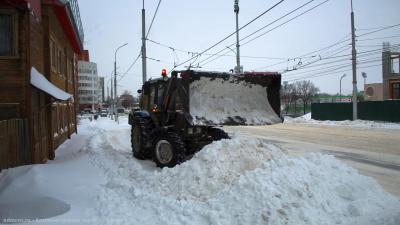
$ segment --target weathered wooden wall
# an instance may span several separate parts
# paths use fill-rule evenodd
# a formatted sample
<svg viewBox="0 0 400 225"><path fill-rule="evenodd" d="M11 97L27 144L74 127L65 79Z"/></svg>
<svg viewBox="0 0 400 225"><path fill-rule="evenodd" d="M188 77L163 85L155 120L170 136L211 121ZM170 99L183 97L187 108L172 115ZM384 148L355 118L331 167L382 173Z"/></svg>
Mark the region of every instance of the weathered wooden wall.
<svg viewBox="0 0 400 225"><path fill-rule="evenodd" d="M9 57L0 57L0 120L15 118L26 118L27 122L25 125L30 143L30 151L29 155L31 163L42 163L54 158L54 150L69 137L72 133L76 132L76 120L74 103L68 102L60 102L53 104L54 99L50 96L42 91L33 87L30 83L30 71L33 66L56 86L65 91L75 95L76 74L75 61L75 54L55 14L51 4L45 3L41 5L43 11L39 16L31 13L27 10L10 8L6 10L12 10L17 16L17 43L18 55ZM53 70L51 66L51 56L50 41L51 39L55 41L63 52L61 71ZM67 73L70 70L74 72L69 80ZM0 134L0 140L4 135Z"/></svg>
<svg viewBox="0 0 400 225"><path fill-rule="evenodd" d="M31 163L30 151L29 150L29 133L27 125L27 119L14 119L10 120L6 120L0 121L0 170L22 165L26 165Z"/></svg>
<svg viewBox="0 0 400 225"><path fill-rule="evenodd" d="M25 70L27 62L26 47L27 42L26 37L26 28L25 24L27 19L26 14L22 11L14 9L7 9L13 11L17 18L17 48L18 50L16 55L7 57L4 56L0 57L0 108L8 108L7 114L4 109L4 114L2 114L0 109L0 120L18 117L26 117L28 113L27 108L26 93L27 95L26 78ZM14 105L5 105L11 103Z"/></svg>

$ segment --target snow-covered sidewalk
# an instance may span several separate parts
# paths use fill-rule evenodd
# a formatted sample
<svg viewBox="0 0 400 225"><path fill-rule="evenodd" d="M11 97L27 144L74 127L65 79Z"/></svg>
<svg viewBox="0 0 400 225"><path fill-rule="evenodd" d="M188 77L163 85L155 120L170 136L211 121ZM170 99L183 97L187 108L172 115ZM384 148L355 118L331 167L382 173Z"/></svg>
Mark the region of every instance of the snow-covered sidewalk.
<svg viewBox="0 0 400 225"><path fill-rule="evenodd" d="M31 202L30 218L43 211L43 217L58 224L151 224L312 224L318 225L329 224L384 224L393 225L400 224L400 200L385 192L372 178L359 175L357 171L330 156L319 154L309 154L299 157L288 155L285 150L265 140L246 137L236 133L232 139L215 142L207 146L190 160L173 168L158 169L152 161L140 161L132 158L130 143L130 128L125 117L119 125L106 118L101 118L92 122L84 120L79 127L79 133L57 150L56 160L45 165L39 165L16 168L3 172L0 176L0 219L5 215L17 217L16 211L4 210L11 206L16 210L28 203L19 194L24 193L29 196L50 197L53 207L46 207L45 203Z"/></svg>
<svg viewBox="0 0 400 225"><path fill-rule="evenodd" d="M303 123L315 125L334 126L339 126L344 127L342 126L348 127L369 129L370 128L389 129L393 129L400 130L400 123L384 122L373 121L363 120L357 120L353 121L349 120L337 121L324 120L326 121L315 120L311 118L311 113L309 113L302 116L296 118L286 117L285 118L284 123Z"/></svg>

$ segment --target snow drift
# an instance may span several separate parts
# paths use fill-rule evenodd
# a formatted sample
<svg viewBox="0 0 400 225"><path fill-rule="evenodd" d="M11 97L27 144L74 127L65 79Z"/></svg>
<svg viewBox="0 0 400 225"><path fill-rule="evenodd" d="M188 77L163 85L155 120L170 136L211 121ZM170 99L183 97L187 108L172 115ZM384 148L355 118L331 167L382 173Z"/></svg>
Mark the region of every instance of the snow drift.
<svg viewBox="0 0 400 225"><path fill-rule="evenodd" d="M6 217L20 218L24 217L47 218L51 217L52 224L72 223L77 224L209 224L276 224L309 225L354 224L373 225L378 224L395 225L400 224L400 201L393 196L387 193L371 178L361 175L332 156L317 154L308 154L304 156L291 156L277 144L261 139L256 139L238 134L233 135L232 139L215 142L207 146L190 160L173 168L158 169L152 162L133 159L129 142L130 127L126 118L122 118L119 125L107 118L100 118L96 121L81 120L79 134L59 147L55 161L48 164L14 168L0 174L0 219ZM27 209L31 206L38 206L37 202L44 203L28 214L20 213L14 209ZM24 196L36 197L32 202ZM36 224L50 224L44 222ZM22 203L17 206L13 203Z"/></svg>
<svg viewBox="0 0 400 225"><path fill-rule="evenodd" d="M400 201L385 191L372 179L361 175L355 170L337 160L332 156L311 153L301 157L290 156L277 145L261 139L255 139L236 134L232 139L215 142L207 146L190 160L173 168L156 169L153 173L150 168L120 157L110 164L103 160L112 156L96 158L93 162L103 169L110 179L99 197L96 209L100 218L105 221L109 218L118 218L117 222L113 220L105 224L294 224L298 225L345 224L381 224L394 225L400 223ZM106 139L98 135L94 143ZM109 154L114 151L104 151Z"/></svg>
<svg viewBox="0 0 400 225"><path fill-rule="evenodd" d="M296 118L286 117L285 116L284 122L287 123L304 123L317 125L330 126L342 126L360 128L371 128L386 129L390 129L395 130L400 129L400 123L387 122L379 121L357 120L353 121L349 120L338 121L322 120L324 121L319 120L315 120L311 118L311 113L309 113L302 116Z"/></svg>
<svg viewBox="0 0 400 225"><path fill-rule="evenodd" d="M193 118L193 124L201 125L204 124L223 124L231 122L229 121L242 124L274 124L282 121L272 108L268 100L267 92L267 88L257 84L251 84L244 81L239 81L232 78L225 80L221 78L212 78L202 77L198 80L194 81L190 84L190 113Z"/></svg>

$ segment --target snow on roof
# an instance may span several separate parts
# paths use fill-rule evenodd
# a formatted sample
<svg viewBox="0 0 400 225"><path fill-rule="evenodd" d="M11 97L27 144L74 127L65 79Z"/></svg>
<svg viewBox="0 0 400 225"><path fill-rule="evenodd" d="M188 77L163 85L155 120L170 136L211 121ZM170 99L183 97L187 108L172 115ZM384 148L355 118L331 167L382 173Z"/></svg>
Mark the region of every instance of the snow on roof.
<svg viewBox="0 0 400 225"><path fill-rule="evenodd" d="M31 69L31 84L37 88L45 92L55 98L59 100L67 100L73 96L57 87L46 79L44 76L33 67Z"/></svg>

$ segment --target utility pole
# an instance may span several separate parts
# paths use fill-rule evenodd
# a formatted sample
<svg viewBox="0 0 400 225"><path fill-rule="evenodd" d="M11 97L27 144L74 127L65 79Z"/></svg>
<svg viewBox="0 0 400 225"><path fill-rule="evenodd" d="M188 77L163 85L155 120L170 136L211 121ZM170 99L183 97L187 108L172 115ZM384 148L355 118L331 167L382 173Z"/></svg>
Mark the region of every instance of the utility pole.
<svg viewBox="0 0 400 225"><path fill-rule="evenodd" d="M115 55L114 53L115 58L114 63L114 104L115 116L115 120L118 124L119 121L118 120L117 103L118 101L117 90L117 78L116 80L117 72L117 68L116 57L118 50L127 45L129 43L126 43L120 46L115 50Z"/></svg>
<svg viewBox="0 0 400 225"><path fill-rule="evenodd" d="M240 74L241 70L240 65L240 52L239 35L239 23L238 19L239 9L239 0L235 0L234 5L234 11L236 15L236 65L237 63L235 71L236 74Z"/></svg>
<svg viewBox="0 0 400 225"><path fill-rule="evenodd" d="M111 91L111 96L110 103L111 115L111 119L113 119L114 108L113 101L114 101L113 98L113 83L112 74L111 76L111 80L110 78L111 84L110 83Z"/></svg>
<svg viewBox="0 0 400 225"><path fill-rule="evenodd" d="M94 73L95 72L91 71L91 82L92 94L92 98L91 96L92 100L92 112L93 114L95 110L94 107Z"/></svg>
<svg viewBox="0 0 400 225"><path fill-rule="evenodd" d="M340 79L340 88L339 95L340 99L339 97L340 101L341 103L342 101L342 94L341 90L342 90L341 86L342 80L346 75L347 74L343 74Z"/></svg>
<svg viewBox="0 0 400 225"><path fill-rule="evenodd" d="M109 94L109 91L108 82L106 86L107 86L107 101L108 103L110 98Z"/></svg>
<svg viewBox="0 0 400 225"><path fill-rule="evenodd" d="M144 0L143 0L142 17L142 51L141 49L142 55L142 76L143 84L146 82L147 78L146 58L146 38L145 21L145 13L144 4Z"/></svg>
<svg viewBox="0 0 400 225"><path fill-rule="evenodd" d="M356 63L356 56L355 39L355 35L354 18L353 5L353 1L351 0L351 23L352 43L352 67L353 83L353 94L352 98L353 104L353 120L357 120L358 115L357 108L357 90Z"/></svg>
<svg viewBox="0 0 400 225"><path fill-rule="evenodd" d="M116 78L117 74L116 65L116 53L115 53L114 70L114 103L115 117L115 121L118 122L118 118L117 107L117 98L118 100L117 93L117 82Z"/></svg>

